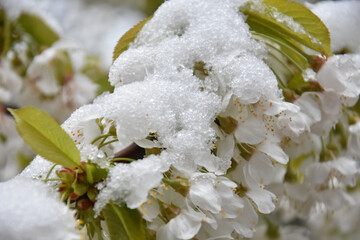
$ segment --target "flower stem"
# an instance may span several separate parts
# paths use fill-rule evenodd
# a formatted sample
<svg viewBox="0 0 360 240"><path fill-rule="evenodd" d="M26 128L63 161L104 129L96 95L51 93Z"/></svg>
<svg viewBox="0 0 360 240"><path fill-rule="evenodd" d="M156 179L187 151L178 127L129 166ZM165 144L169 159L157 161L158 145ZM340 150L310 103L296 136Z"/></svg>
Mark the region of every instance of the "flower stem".
<svg viewBox="0 0 360 240"><path fill-rule="evenodd" d="M46 176L44 181L47 180L53 170L57 164L53 164L49 171L48 172Z"/></svg>
<svg viewBox="0 0 360 240"><path fill-rule="evenodd" d="M94 139L94 140L90 143L93 144L97 141L103 138L106 138L112 135L110 134L104 134L106 135L102 135Z"/></svg>
<svg viewBox="0 0 360 240"><path fill-rule="evenodd" d="M63 179L59 178L51 178L49 179L50 178L42 180L45 182L52 181L63 181Z"/></svg>
<svg viewBox="0 0 360 240"><path fill-rule="evenodd" d="M118 140L119 139L115 139L101 144L99 145L99 149L100 149L105 146L114 142L117 142Z"/></svg>

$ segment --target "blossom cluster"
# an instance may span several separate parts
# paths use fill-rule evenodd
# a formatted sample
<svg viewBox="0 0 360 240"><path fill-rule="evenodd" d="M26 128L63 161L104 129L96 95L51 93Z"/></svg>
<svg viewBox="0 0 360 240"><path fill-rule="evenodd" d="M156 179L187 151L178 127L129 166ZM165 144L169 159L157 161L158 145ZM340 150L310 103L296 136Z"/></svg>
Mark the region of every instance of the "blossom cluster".
<svg viewBox="0 0 360 240"><path fill-rule="evenodd" d="M101 80L106 83L106 73L97 56L90 54L82 48L78 42L65 35L62 28L55 18L28 2L3 1L0 5L1 20L4 24L3 33L1 40L4 44L1 48L0 73L0 149L2 153L0 157L0 180L4 181L14 176L30 162L34 154L18 135L15 129L15 122L8 114L6 108L18 108L28 105L32 105L47 112L59 122L63 122L77 108L92 101L96 95L104 90L100 84ZM38 32L32 28L39 28Z"/></svg>
<svg viewBox="0 0 360 240"><path fill-rule="evenodd" d="M16 179L0 185L0 190L5 191L9 185L19 185L27 178L45 181L48 187L55 186L51 181L66 175L74 183L66 187L60 182L61 199L80 212L91 209L92 219L101 219L109 203L137 210L146 224L146 235L160 240L177 239L309 239L314 236L320 238L336 229L342 234L356 234L356 225L359 221L359 168L360 128L358 98L360 91L360 55L357 48L348 49L346 54L341 54L342 49L333 49L337 54L332 56L316 55L305 69L299 68L295 75L301 77L302 81L291 79L284 84L271 55L268 42L257 38L246 22L248 16L240 10L252 2L257 10L263 1L222 0L172 0L164 3L144 25L128 48L117 57L110 68L109 81L114 88L113 93L105 92L91 103L78 108L61 126L72 139L80 153L82 164L106 170L106 177L80 192L78 185L93 181L77 179L78 174L88 174L87 170L76 172L60 166L53 168L51 163L39 155ZM41 64L56 56L62 59L71 59L71 52L65 53L60 43L46 50L34 58L27 71L30 86L26 91L36 90L42 94L55 94L60 99L67 91L64 86L58 86L55 77L49 77L50 68ZM69 224L56 223L67 235L55 230L53 239L72 239L77 233L69 230ZM277 20L288 25L294 32L301 34L308 32L281 15ZM72 83L87 86L88 78L74 70ZM84 90L84 95L74 94L76 106L82 105L91 98ZM56 208L53 197L49 197L44 208ZM66 220L74 212L68 211L66 217L52 212L54 218ZM98 239L107 238L107 229L102 229ZM45 184L33 183L43 193ZM40 227L34 224L34 233L39 234ZM77 219L85 220L81 214L76 214ZM89 191L97 192L93 200ZM359 9L360 4L352 3L353 7ZM1 199L0 205L5 205L7 200ZM84 224L89 232L92 226ZM81 201L87 201L88 205L81 205Z"/></svg>

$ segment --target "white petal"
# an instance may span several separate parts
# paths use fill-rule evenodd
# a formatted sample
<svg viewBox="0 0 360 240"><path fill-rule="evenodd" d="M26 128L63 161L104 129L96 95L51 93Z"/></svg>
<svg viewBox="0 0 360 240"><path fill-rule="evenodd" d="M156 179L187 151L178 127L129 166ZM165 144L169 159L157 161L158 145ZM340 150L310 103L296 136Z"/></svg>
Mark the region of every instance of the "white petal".
<svg viewBox="0 0 360 240"><path fill-rule="evenodd" d="M360 71L359 73L360 65L360 54L346 54L344 55L337 55L330 57L326 63L322 67L318 73L318 80L323 87L328 91L331 90L336 92L340 96L342 96L341 101L348 106L355 104L358 97L360 93Z"/></svg>
<svg viewBox="0 0 360 240"><path fill-rule="evenodd" d="M360 154L359 150L360 146L360 122L358 122L354 125L352 125L349 127L350 135L348 141L348 150L352 156L359 156Z"/></svg>
<svg viewBox="0 0 360 240"><path fill-rule="evenodd" d="M152 222L153 219L157 217L160 212L160 210L159 205L157 201L150 197L149 199L148 197L148 201L151 202L151 205L147 203L149 202L144 203L140 208L137 209L142 213L142 217L146 220L150 222Z"/></svg>
<svg viewBox="0 0 360 240"><path fill-rule="evenodd" d="M196 174L191 180L191 185L189 194L192 202L196 205L203 209L208 210L214 213L218 213L221 209L221 196L217 192L215 188L214 180L214 176L211 174Z"/></svg>
<svg viewBox="0 0 360 240"><path fill-rule="evenodd" d="M322 136L326 136L333 127L338 121L342 113L343 112L339 112L336 114L329 114L325 112L322 112L322 119L320 122L313 124L312 128L311 126L311 131L316 134Z"/></svg>
<svg viewBox="0 0 360 240"><path fill-rule="evenodd" d="M231 236L231 234L233 231L234 230L232 222L227 219L217 219L219 226L215 229L210 226L206 224L204 224L202 229L200 230L199 235L197 239L215 240L218 239L232 239ZM202 232L203 236L201 234Z"/></svg>
<svg viewBox="0 0 360 240"><path fill-rule="evenodd" d="M220 176L216 178L222 182L220 183L226 186L231 189L235 188L237 185L236 183L232 181L228 178L226 177Z"/></svg>
<svg viewBox="0 0 360 240"><path fill-rule="evenodd" d="M218 175L222 175L226 173L227 169L231 166L231 158L221 158L212 154L209 152L205 152L201 153L199 151L196 157L198 158L194 161L197 165L204 166L208 171L213 172Z"/></svg>
<svg viewBox="0 0 360 240"><path fill-rule="evenodd" d="M333 91L326 91L328 92L317 93L313 93L316 94L319 98L321 103L321 107L324 112L331 115L335 115L341 112L341 107L337 94Z"/></svg>
<svg viewBox="0 0 360 240"><path fill-rule="evenodd" d="M244 207L241 211L241 213L234 224L235 231L240 234L247 238L251 238L252 237L255 230L255 225L257 224L258 220L258 216L248 199L244 198Z"/></svg>
<svg viewBox="0 0 360 240"><path fill-rule="evenodd" d="M356 203L355 202L352 196L345 192L341 189L328 189L318 193L317 196L318 200L319 200L325 203L327 208L330 210L333 210L338 209L344 206L354 205Z"/></svg>
<svg viewBox="0 0 360 240"><path fill-rule="evenodd" d="M226 215L225 217L228 218L233 218L237 217L241 213L241 209L244 208L244 201L239 196L235 195L227 202L224 202L223 210Z"/></svg>
<svg viewBox="0 0 360 240"><path fill-rule="evenodd" d="M242 142L252 144L257 144L261 142L265 137L266 129L263 122L260 117L249 117L245 122L241 123L239 123L239 125L236 131L235 130L235 135L238 142Z"/></svg>
<svg viewBox="0 0 360 240"><path fill-rule="evenodd" d="M276 197L275 196L274 194L264 189L250 189L246 194L255 204L256 205L259 212L266 214L270 213L275 209L275 205L273 201L274 201Z"/></svg>
<svg viewBox="0 0 360 240"><path fill-rule="evenodd" d="M341 157L336 160L331 162L332 166L333 167L335 171L334 171L333 175L337 177L338 180L348 185L353 186L356 184L356 181L358 177L359 172L359 168L356 161L343 157Z"/></svg>
<svg viewBox="0 0 360 240"><path fill-rule="evenodd" d="M303 93L300 98L295 101L295 104L301 107L301 111L305 113L311 120L313 122L317 122L321 120L321 111L319 105L314 99L312 95L313 94Z"/></svg>
<svg viewBox="0 0 360 240"><path fill-rule="evenodd" d="M275 174L275 169L272 164L271 162L266 155L261 153L262 152L255 152L255 153L251 158L248 163L246 169L248 172L248 176L252 178L256 183L263 186L263 185L267 185L272 181Z"/></svg>
<svg viewBox="0 0 360 240"><path fill-rule="evenodd" d="M156 239L161 240L178 240L178 238L171 232L169 228L169 224L167 224L161 227L160 228L156 233Z"/></svg>
<svg viewBox="0 0 360 240"><path fill-rule="evenodd" d="M267 104L265 107L266 109L265 108L264 114L273 116L280 113L281 112L286 110L289 111L293 112L297 112L300 110L298 106L294 104L286 102L280 101L270 101L268 106Z"/></svg>
<svg viewBox="0 0 360 240"><path fill-rule="evenodd" d="M285 183L284 187L286 192L286 195L293 199L300 200L298 201L304 202L308 199L309 195L309 191L306 186L305 184L296 183L288 184L290 183Z"/></svg>
<svg viewBox="0 0 360 240"><path fill-rule="evenodd" d="M264 142L258 146L258 150L263 152L272 158L276 161L283 164L287 164L288 160L289 162L289 158L288 156L282 149L278 144L274 144L269 142Z"/></svg>
<svg viewBox="0 0 360 240"><path fill-rule="evenodd" d="M316 162L318 163L313 163L308 166L307 167L305 174L306 174L306 181L307 181L312 184L321 184L325 182L328 178L330 174L331 169L331 164L330 162L326 162L320 163Z"/></svg>
<svg viewBox="0 0 360 240"><path fill-rule="evenodd" d="M169 229L174 235L176 237L180 239L190 239L194 237L197 233L199 230L201 226L201 219L194 215L184 210L181 214L174 218L170 220L171 221L167 224L169 225Z"/></svg>
<svg viewBox="0 0 360 240"><path fill-rule="evenodd" d="M335 60L335 58L329 58L326 62L317 73L317 78L322 87L326 89L326 90L330 90L342 92L346 90L346 85L339 79L340 77L340 73L337 64Z"/></svg>
<svg viewBox="0 0 360 240"><path fill-rule="evenodd" d="M228 135L223 139L219 140L217 143L217 156L221 158L230 159L233 157L234 146L235 142L234 143L234 138L232 135Z"/></svg>

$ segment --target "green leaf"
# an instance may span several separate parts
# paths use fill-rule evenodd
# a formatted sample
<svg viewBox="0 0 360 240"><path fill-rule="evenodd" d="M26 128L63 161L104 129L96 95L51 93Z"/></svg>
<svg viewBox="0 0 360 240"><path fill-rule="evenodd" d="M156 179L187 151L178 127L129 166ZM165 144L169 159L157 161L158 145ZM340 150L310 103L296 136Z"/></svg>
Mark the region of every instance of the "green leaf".
<svg viewBox="0 0 360 240"><path fill-rule="evenodd" d="M28 32L40 45L50 46L59 39L59 38L58 34L51 29L41 18L35 15L28 13L22 13L18 19L18 21L27 33Z"/></svg>
<svg viewBox="0 0 360 240"><path fill-rule="evenodd" d="M281 0L264 0L264 3L277 8L277 10L284 14L293 18L295 22L296 22L303 26L305 30L309 35L314 37L320 41L319 47L323 48L323 51L320 53L324 53L328 56L332 56L330 40L330 35L328 29L318 16L317 16L304 6L296 2ZM309 46L311 49L312 44L306 45L305 42L309 40L306 36L302 36L302 40L304 41L304 45Z"/></svg>
<svg viewBox="0 0 360 240"><path fill-rule="evenodd" d="M145 229L141 215L138 210L134 209L128 209L125 205L119 206L111 202L106 205L102 212L110 235L110 240L141 240L146 239L145 234Z"/></svg>
<svg viewBox="0 0 360 240"><path fill-rule="evenodd" d="M92 163L87 163L85 168L87 180L90 184L96 183L103 179L106 179L108 173L108 169L104 169L100 168L96 165Z"/></svg>
<svg viewBox="0 0 360 240"><path fill-rule="evenodd" d="M254 38L258 40L266 39L270 41L265 41L265 44L268 46L281 54L287 59L296 67L300 70L304 70L304 69L308 68L309 64L308 59L302 55L302 53L298 51L298 47L293 45L285 40L280 38L275 35L273 35L268 31L266 35L258 32L252 32Z"/></svg>
<svg viewBox="0 0 360 240"><path fill-rule="evenodd" d="M252 30L253 30L266 34L261 27L267 29L273 37L281 38L295 46L301 44L320 53L329 56L333 56L330 47L330 42L329 31L319 18L308 9L299 3L283 0L263 0L260 7L257 2L248 4L240 10L247 15L248 15L247 22ZM292 20L299 24L298 26L291 24L287 24L287 22L292 22ZM295 32L294 28L298 28Z"/></svg>
<svg viewBox="0 0 360 240"><path fill-rule="evenodd" d="M133 42L137 35L143 27L147 21L148 21L153 17L151 16L150 16L136 25L124 34L120 39L115 47L113 55L113 62L118 58L120 54L128 49L130 43Z"/></svg>
<svg viewBox="0 0 360 240"><path fill-rule="evenodd" d="M12 109L8 109L14 117L16 122L16 127L19 133L27 144L39 155L52 162L72 169L80 165L80 154L75 144L71 138L60 126L54 119L44 112L33 107L26 107L16 110Z"/></svg>
<svg viewBox="0 0 360 240"><path fill-rule="evenodd" d="M10 48L11 46L11 23L9 18L7 17L4 9L0 9L0 52L2 55L4 57Z"/></svg>
<svg viewBox="0 0 360 240"><path fill-rule="evenodd" d="M164 1L165 0L145 0L145 5L144 3L143 11L148 15L152 15Z"/></svg>
<svg viewBox="0 0 360 240"><path fill-rule="evenodd" d="M6 135L4 135L0 133L0 141L1 143L5 143L7 140L7 139Z"/></svg>
<svg viewBox="0 0 360 240"><path fill-rule="evenodd" d="M310 83L305 81L302 76L301 74L296 74L288 83L288 88L294 91L299 94L301 94L301 89L309 86L310 84Z"/></svg>

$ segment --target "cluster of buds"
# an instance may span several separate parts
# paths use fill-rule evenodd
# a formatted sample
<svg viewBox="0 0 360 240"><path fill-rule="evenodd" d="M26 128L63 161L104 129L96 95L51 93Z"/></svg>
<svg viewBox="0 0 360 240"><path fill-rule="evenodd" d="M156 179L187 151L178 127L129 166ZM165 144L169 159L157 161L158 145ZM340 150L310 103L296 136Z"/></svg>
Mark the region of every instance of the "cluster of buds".
<svg viewBox="0 0 360 240"><path fill-rule="evenodd" d="M56 171L56 174L62 182L57 186L61 197L61 200L67 202L69 206L73 206L77 210L79 218L79 212L88 210L88 209L93 207L96 201L96 197L98 193L98 189L96 188L96 184L100 183L106 178L107 174L107 170L99 168L98 166L93 163L87 162L81 162L81 165L75 169L65 168Z"/></svg>

